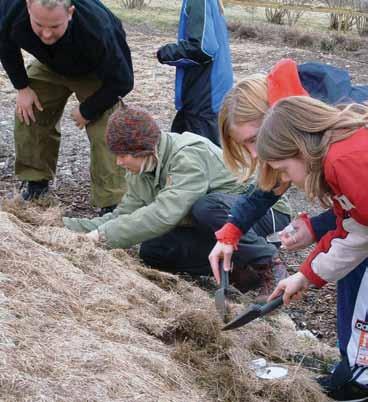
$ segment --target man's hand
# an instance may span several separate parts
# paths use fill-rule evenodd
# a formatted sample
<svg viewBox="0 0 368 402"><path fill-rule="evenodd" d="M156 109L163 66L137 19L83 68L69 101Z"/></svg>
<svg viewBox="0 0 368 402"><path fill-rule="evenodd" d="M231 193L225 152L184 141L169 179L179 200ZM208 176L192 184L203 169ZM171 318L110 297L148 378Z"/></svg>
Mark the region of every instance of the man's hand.
<svg viewBox="0 0 368 402"><path fill-rule="evenodd" d="M232 255L234 251L234 247L231 245L222 243L218 241L212 250L209 256L209 259L212 270L217 283L220 284L220 274L219 263L222 258L223 260L223 267L225 271L231 270L231 261Z"/></svg>
<svg viewBox="0 0 368 402"><path fill-rule="evenodd" d="M289 304L291 300L299 300L302 295L302 291L309 287L310 283L306 277L301 273L299 272L292 275L287 278L280 281L275 289L268 299L268 302L275 298L284 293L283 297L283 301L285 305Z"/></svg>
<svg viewBox="0 0 368 402"><path fill-rule="evenodd" d="M96 243L99 242L99 238L100 239L98 230L94 230L90 232L85 236L90 240L91 240Z"/></svg>
<svg viewBox="0 0 368 402"><path fill-rule="evenodd" d="M74 108L73 109L71 112L71 117L74 121L76 126L80 129L83 129L89 122L89 120L87 120L81 115L80 111L79 106Z"/></svg>
<svg viewBox="0 0 368 402"><path fill-rule="evenodd" d="M36 94L30 87L27 87L19 90L16 99L16 114L20 121L28 126L32 122L30 121L36 122L35 113L34 115L33 104L39 111L43 111L43 108Z"/></svg>
<svg viewBox="0 0 368 402"><path fill-rule="evenodd" d="M289 251L293 251L297 250L302 249L310 245L315 241L313 236L306 223L302 218L297 218L291 223L295 231L290 234L286 231L281 231L280 234L281 243L282 243L281 247Z"/></svg>

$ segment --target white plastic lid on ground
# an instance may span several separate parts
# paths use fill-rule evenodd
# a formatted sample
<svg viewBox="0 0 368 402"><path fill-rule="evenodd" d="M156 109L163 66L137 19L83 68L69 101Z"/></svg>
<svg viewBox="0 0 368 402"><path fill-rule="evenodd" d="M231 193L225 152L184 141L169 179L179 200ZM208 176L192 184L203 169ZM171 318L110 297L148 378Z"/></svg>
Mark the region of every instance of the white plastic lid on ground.
<svg viewBox="0 0 368 402"><path fill-rule="evenodd" d="M266 359L262 358L258 358L258 359L253 360L249 363L249 367L254 370L256 375L258 378L271 380L276 379L280 379L287 376L288 372L288 370L289 369L278 366L268 366L267 363Z"/></svg>
<svg viewBox="0 0 368 402"><path fill-rule="evenodd" d="M287 376L288 372L288 369L283 367L275 366L269 366L264 368L256 370L256 375L258 378L265 379L269 380L280 379Z"/></svg>

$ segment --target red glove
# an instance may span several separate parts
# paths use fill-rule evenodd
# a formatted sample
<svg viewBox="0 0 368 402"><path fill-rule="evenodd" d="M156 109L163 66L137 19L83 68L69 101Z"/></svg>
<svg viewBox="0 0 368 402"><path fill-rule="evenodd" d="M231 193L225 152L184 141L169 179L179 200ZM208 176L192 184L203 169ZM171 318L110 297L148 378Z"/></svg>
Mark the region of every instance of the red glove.
<svg viewBox="0 0 368 402"><path fill-rule="evenodd" d="M231 223L226 223L221 229L215 232L216 239L220 242L226 244L232 245L236 251L238 243L243 234L241 230L235 225Z"/></svg>

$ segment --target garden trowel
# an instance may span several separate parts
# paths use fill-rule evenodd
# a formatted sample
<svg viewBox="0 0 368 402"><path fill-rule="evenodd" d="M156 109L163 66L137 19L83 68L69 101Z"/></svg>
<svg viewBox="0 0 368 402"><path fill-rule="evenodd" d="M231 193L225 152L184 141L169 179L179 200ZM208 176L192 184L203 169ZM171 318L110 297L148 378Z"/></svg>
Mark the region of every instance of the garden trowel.
<svg viewBox="0 0 368 402"><path fill-rule="evenodd" d="M227 292L229 285L229 271L225 271L223 267L222 261L219 265L221 277L220 280L220 288L216 291L215 296L215 305L218 312L221 318L225 324L228 320L229 310L226 298Z"/></svg>
<svg viewBox="0 0 368 402"><path fill-rule="evenodd" d="M261 317L271 312L283 304L283 294L268 303L263 305L256 304L252 304L248 307L246 311L240 314L222 328L222 330L229 330L238 328L252 321L257 318Z"/></svg>

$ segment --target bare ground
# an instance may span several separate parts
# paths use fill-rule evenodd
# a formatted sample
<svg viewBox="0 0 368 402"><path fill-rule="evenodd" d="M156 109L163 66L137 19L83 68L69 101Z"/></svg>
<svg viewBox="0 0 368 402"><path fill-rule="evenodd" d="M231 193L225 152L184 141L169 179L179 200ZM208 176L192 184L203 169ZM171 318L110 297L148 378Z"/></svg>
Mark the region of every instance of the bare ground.
<svg viewBox="0 0 368 402"><path fill-rule="evenodd" d="M165 34L152 30L147 26L134 27L126 25L129 43L131 47L135 70L135 89L126 99L131 103L147 108L158 121L162 129L168 130L174 114L173 95L174 69L158 64L154 56L156 49L162 44L175 40L175 33ZM58 170L52 188L52 192L56 201L65 209L65 213L75 216L93 216L97 212L89 205L89 147L86 133L77 129L69 117L69 112L76 99L71 99L62 120L62 137ZM237 80L249 74L262 71L266 72L281 58L290 57L299 62L313 61L329 63L349 70L355 84L368 84L368 70L365 62L360 62L356 56L341 57L282 46L277 47L245 40L231 40L234 71ZM329 285L320 291L310 290L302 301L288 309L300 329L309 329L317 336L333 346L336 342L335 323L335 285ZM15 93L4 71L0 69L0 197L10 198L19 190L20 182L13 176L14 162L13 140L12 136ZM301 194L291 190L291 199L296 212L303 210L313 213L319 212L318 206L309 206ZM284 255L290 267L290 272L296 270L307 253L306 252Z"/></svg>

